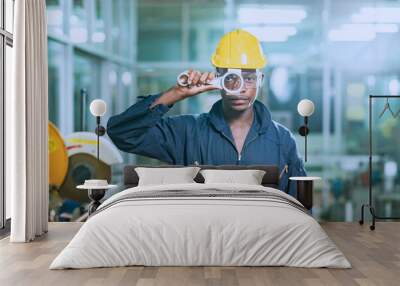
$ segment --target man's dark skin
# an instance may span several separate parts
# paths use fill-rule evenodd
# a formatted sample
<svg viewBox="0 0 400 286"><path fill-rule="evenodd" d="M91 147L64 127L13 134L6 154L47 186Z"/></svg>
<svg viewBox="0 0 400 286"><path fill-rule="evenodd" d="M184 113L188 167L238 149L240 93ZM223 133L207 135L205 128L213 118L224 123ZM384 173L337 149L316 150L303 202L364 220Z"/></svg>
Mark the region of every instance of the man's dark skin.
<svg viewBox="0 0 400 286"><path fill-rule="evenodd" d="M240 93L240 98L237 96L228 94L224 91L221 91L224 118L230 127L238 154L240 154L244 144L247 135L253 122L254 114L252 103L253 103L257 94L257 89L255 88L243 88ZM152 107L158 104L170 105L189 97L194 96L207 91L219 89L211 85L204 85L215 77L215 73L204 72L204 73L194 70L189 70L189 87L184 87L177 85L174 86L162 94L152 105Z"/></svg>

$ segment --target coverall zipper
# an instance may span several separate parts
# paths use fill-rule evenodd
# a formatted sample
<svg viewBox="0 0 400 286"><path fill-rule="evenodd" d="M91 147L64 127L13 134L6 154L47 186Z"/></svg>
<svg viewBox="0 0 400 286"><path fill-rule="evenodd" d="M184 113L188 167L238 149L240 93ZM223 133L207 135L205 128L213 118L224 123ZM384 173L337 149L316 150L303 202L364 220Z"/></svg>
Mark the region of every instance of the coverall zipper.
<svg viewBox="0 0 400 286"><path fill-rule="evenodd" d="M237 151L235 143L223 132L221 130L221 133L233 146L238 154L238 158L240 161L240 155Z"/></svg>
<svg viewBox="0 0 400 286"><path fill-rule="evenodd" d="M248 141L243 147L241 151L241 152L240 154L239 152L238 160L240 163L241 158L241 154L243 151L244 153L245 148L252 142L258 138L258 133L257 135Z"/></svg>
<svg viewBox="0 0 400 286"><path fill-rule="evenodd" d="M234 147L238 155L238 158L237 163L238 165L241 160L241 153L238 152L235 144L225 133L221 132L221 133ZM257 135L248 141L243 147L241 151L243 152L245 150L246 146L247 146L256 139L257 139L259 135L257 133Z"/></svg>

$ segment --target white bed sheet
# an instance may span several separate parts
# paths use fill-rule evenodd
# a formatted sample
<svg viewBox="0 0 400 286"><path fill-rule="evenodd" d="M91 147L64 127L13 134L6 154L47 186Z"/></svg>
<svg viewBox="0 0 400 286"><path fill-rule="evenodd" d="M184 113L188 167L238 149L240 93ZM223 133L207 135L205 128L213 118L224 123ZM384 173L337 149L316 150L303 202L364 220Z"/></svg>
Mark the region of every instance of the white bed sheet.
<svg viewBox="0 0 400 286"><path fill-rule="evenodd" d="M128 189L111 197L100 206L101 211L86 222L72 240L50 265L50 269L108 267L134 265L157 266L278 266L350 268L350 264L343 254L330 239L314 218L291 205L254 198L158 198L122 201L113 205L116 200L133 192L173 190L245 190L262 190L298 203L294 198L278 190L261 186L234 184L201 184L193 183L159 186L144 186Z"/></svg>

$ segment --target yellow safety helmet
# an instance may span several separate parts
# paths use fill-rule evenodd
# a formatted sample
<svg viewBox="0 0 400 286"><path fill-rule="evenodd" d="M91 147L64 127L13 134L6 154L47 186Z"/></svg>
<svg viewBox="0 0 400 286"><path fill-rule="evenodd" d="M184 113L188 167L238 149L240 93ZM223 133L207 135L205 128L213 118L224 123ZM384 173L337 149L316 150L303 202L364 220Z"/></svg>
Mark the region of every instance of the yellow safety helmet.
<svg viewBox="0 0 400 286"><path fill-rule="evenodd" d="M211 59L212 64L216 67L223 68L258 69L264 68L267 62L258 39L250 33L241 29L236 29L224 35L221 39Z"/></svg>

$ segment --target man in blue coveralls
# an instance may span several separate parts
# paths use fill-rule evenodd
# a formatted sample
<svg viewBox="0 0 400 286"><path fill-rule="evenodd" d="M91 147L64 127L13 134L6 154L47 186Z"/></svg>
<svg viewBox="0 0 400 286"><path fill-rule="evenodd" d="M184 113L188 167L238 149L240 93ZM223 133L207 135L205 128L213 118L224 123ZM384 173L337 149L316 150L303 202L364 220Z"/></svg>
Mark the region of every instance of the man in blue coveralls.
<svg viewBox="0 0 400 286"><path fill-rule="evenodd" d="M177 102L184 99L217 88L213 85L207 84L215 77L214 73L202 72L191 70L187 73L189 86L177 85L162 93L149 96L139 101L120 114L110 118L108 122L107 133L117 147L123 151L155 158L170 164L183 165L199 164L204 165L277 165L280 170L287 168L280 181L279 189L286 190L289 176L306 176L302 160L299 156L295 140L291 132L285 127L271 119L271 114L264 104L255 100L261 88L263 77L261 69L265 67L266 61L258 39L248 32L238 29L224 35L212 57L212 63L216 68L216 75L220 77L232 70L240 72L244 83L239 93L231 94L225 90L221 90L221 99L214 104L209 113L204 113L197 116L191 115L184 115L167 117L163 115ZM296 196L296 184L290 184L289 194Z"/></svg>

